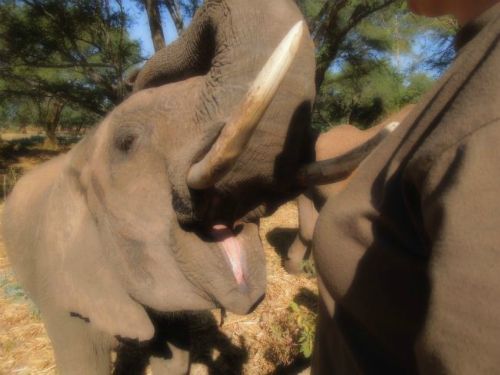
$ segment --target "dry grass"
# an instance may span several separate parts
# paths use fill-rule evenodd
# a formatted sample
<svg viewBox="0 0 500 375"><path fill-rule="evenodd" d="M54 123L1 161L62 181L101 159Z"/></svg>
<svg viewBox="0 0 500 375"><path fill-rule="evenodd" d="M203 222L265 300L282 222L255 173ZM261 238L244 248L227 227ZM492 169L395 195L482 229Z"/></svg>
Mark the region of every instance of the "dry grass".
<svg viewBox="0 0 500 375"><path fill-rule="evenodd" d="M289 276L282 268L279 252L291 243L297 224L297 215L294 203L288 203L279 209L273 216L262 220L260 232L267 258L268 285L266 298L260 306L250 315L240 317L229 312L221 329L217 329L215 323L220 321L220 313L216 311L200 316L199 340L195 340L199 346L192 371L195 375L211 373L230 374L291 374L297 372L289 367L299 357L300 347L299 341L302 333L301 321L303 313L298 314L290 308L292 302L310 318L315 307L317 291L315 280L304 276ZM18 295L20 291L13 278L2 242L0 237L0 374L56 374L51 345L35 308L26 298ZM27 161L24 166L29 169L33 164Z"/></svg>
<svg viewBox="0 0 500 375"><path fill-rule="evenodd" d="M26 298L21 295L18 285L14 281L5 252L3 242L0 242L0 284L3 288L0 292L0 374L55 374L53 356L51 346L43 325L38 316L36 308Z"/></svg>

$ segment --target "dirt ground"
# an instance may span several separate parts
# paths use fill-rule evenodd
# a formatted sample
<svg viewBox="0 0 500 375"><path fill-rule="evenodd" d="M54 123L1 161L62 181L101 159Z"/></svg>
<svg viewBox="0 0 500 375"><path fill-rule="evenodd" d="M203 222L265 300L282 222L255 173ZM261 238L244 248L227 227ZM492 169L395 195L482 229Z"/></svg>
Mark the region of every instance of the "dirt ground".
<svg viewBox="0 0 500 375"><path fill-rule="evenodd" d="M302 353L310 354L316 306L317 291L314 277L287 275L282 266L281 255L294 238L297 226L297 211L294 203L288 203L270 217L262 220L260 232L267 259L268 288L265 300L251 315L239 316L228 313L220 329L221 315L219 310L200 315L193 329L194 341L192 374L295 374L307 367L307 360ZM10 268L0 236L0 374L56 374L52 349L36 308L25 295L21 287L17 284ZM29 169L54 155L30 149L23 155L19 154L8 163L8 168Z"/></svg>

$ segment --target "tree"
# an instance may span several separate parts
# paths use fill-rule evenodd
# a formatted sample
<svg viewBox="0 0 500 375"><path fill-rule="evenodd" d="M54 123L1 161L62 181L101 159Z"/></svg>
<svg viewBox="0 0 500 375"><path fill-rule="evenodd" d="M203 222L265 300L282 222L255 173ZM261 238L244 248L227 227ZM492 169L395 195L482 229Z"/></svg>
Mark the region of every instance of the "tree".
<svg viewBox="0 0 500 375"><path fill-rule="evenodd" d="M184 28L184 21L180 6L181 5L178 1L174 0L164 0L165 7L166 7L171 17L176 28L178 34L180 34ZM194 14L194 12L198 6L198 2L191 2L192 7L193 5L194 10L192 14Z"/></svg>
<svg viewBox="0 0 500 375"><path fill-rule="evenodd" d="M111 4L106 0L22 0L8 3L0 3L0 98L12 100L31 100L39 110L38 118L45 127L50 140L55 141L54 131L60 120L66 105L76 106L84 112L94 113L101 116L124 98L127 93L123 75L129 67L141 61L138 43L129 40L126 29L127 19L121 0L116 0Z"/></svg>
<svg viewBox="0 0 500 375"><path fill-rule="evenodd" d="M163 32L161 19L160 12L157 0L141 0L146 10L148 18L151 33L153 44L155 51L157 51L165 47L165 40Z"/></svg>
<svg viewBox="0 0 500 375"><path fill-rule="evenodd" d="M150 27L152 40L156 51L165 46L165 39L161 19L161 10L164 8L169 14L176 29L178 36L183 31L186 24L191 19L198 8L201 4L203 0L139 0L139 3L143 5L146 10ZM160 38L160 33L161 35L162 42L157 42ZM155 8L155 11L150 10ZM155 25L154 27L150 25Z"/></svg>
<svg viewBox="0 0 500 375"><path fill-rule="evenodd" d="M327 129L333 124L349 122L362 127L369 126L382 116L398 109L403 105L418 98L407 93L408 79L424 79L426 83L419 88L428 87L429 77L422 72L423 67L437 75L453 58L453 50L450 43L457 27L449 19L429 20L418 17L409 12L404 1L398 0L296 0L305 15L315 43L317 52L317 62L316 81L318 93L313 119L314 126L321 129ZM430 49L435 53L416 57L414 53L415 45L427 39L433 48L423 48L424 52ZM410 65L404 61L411 60L416 63ZM428 38L420 38L425 34Z"/></svg>
<svg viewBox="0 0 500 375"><path fill-rule="evenodd" d="M346 49L345 43L350 41L350 35L363 20L374 13L395 3L400 0L339 0L331 1L309 0L303 0L299 2L308 20L309 27L311 31L317 50L317 59L316 82L317 90L321 87L327 71L330 67L341 51Z"/></svg>
<svg viewBox="0 0 500 375"><path fill-rule="evenodd" d="M407 8L405 0L295 0L305 15L316 46L317 63L316 80L318 94L313 121L316 126L323 129L340 122L350 122L366 128L382 116L398 109L409 101L409 96L413 102L417 91L410 94L406 91L410 77L415 88L416 79L422 79L424 83L420 87L428 87L431 80L429 76L422 73L423 68L432 71L431 75L437 75L449 64L454 54L451 41L457 26L448 18L432 20L415 16ZM200 0L162 0L162 5L169 13L179 34L200 3ZM425 51L432 50L433 54L415 55L415 46L423 40L428 40L431 48L423 47ZM415 63L410 65L406 62L410 59Z"/></svg>

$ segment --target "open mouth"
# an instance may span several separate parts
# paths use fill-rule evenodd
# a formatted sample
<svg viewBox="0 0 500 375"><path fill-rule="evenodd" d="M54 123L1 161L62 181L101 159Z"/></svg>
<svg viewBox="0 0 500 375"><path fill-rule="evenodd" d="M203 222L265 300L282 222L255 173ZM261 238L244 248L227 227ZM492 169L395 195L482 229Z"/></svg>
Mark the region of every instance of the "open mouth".
<svg viewBox="0 0 500 375"><path fill-rule="evenodd" d="M209 230L209 234L216 243L223 253L225 258L229 265L236 282L241 289L248 289L247 281L245 255L241 241L241 240L234 231L227 226L222 224L215 224Z"/></svg>
<svg viewBox="0 0 500 375"><path fill-rule="evenodd" d="M258 223L227 220L218 218L211 222L190 228L190 233L194 234L191 246L185 247L186 253L178 252L177 256L188 255L187 258L195 259L198 272L193 274L188 268L186 273L187 277L209 302L216 306L222 307L236 314L247 314L257 306L265 294L266 280L265 256L259 236ZM180 258L180 265L188 264L184 258Z"/></svg>

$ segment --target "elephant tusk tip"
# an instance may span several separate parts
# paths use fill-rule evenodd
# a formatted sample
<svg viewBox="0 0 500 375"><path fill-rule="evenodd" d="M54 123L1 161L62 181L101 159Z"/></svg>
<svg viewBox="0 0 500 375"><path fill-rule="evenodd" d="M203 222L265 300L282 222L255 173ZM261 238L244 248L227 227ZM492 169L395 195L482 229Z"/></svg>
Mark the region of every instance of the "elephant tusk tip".
<svg viewBox="0 0 500 375"><path fill-rule="evenodd" d="M393 132L400 124L400 122L392 122L388 124L385 128L388 132Z"/></svg>

